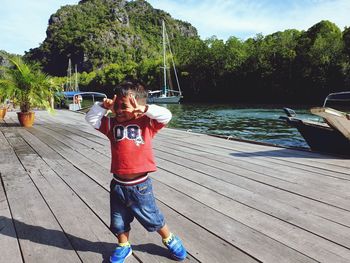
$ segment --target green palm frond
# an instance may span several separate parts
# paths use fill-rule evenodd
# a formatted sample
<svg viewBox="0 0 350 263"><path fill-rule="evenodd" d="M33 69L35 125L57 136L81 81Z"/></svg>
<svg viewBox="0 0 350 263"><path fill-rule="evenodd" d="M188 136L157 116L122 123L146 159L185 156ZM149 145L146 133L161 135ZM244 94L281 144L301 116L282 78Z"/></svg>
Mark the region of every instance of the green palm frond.
<svg viewBox="0 0 350 263"><path fill-rule="evenodd" d="M52 110L50 106L49 100L60 89L54 83L49 76L36 69L31 65L25 63L20 57L10 58L8 59L12 65L11 67L0 67L0 97L7 98L16 99L19 103L22 111L28 111L32 108L43 108L48 110Z"/></svg>

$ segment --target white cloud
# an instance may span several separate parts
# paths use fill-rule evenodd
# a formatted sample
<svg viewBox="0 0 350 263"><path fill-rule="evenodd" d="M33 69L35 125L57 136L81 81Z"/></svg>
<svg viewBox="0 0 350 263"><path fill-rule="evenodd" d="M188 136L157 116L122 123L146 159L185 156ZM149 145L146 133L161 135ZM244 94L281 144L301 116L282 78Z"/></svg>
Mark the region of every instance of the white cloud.
<svg viewBox="0 0 350 263"><path fill-rule="evenodd" d="M300 30L305 30L321 20L329 20L335 23L342 29L350 24L348 17L350 10L350 1L346 0L301 0L297 1L289 0L284 1L260 0L241 1L237 0L214 0L216 1L204 0L200 1L194 0L187 1L165 0L150 0L149 2L155 7L166 11L176 18L187 21L197 28L201 37L206 38L215 35L222 39L226 39L230 36L234 36L242 38L253 36L258 33L269 34L274 32L292 28Z"/></svg>

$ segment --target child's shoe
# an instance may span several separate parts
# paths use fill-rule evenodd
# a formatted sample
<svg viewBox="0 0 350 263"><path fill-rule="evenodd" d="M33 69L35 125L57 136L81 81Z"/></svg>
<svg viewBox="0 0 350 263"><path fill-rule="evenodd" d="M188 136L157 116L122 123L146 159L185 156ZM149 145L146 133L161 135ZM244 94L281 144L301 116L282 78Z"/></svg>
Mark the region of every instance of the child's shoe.
<svg viewBox="0 0 350 263"><path fill-rule="evenodd" d="M181 240L176 236L172 234L171 235L167 240L164 240L163 238L163 244L168 248L171 253L172 258L173 258L176 260L181 261L185 259L187 255L186 249L184 247Z"/></svg>
<svg viewBox="0 0 350 263"><path fill-rule="evenodd" d="M132 254L132 249L130 243L126 243L128 244L122 246L118 245L117 246L114 251L111 257L110 258L110 262L113 263L124 263L126 258Z"/></svg>

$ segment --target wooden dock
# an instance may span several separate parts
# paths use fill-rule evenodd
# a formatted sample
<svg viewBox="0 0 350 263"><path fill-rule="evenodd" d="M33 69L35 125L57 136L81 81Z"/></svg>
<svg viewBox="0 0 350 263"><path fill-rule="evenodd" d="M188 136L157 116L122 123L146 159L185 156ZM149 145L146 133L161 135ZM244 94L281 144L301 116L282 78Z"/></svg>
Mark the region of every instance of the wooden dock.
<svg viewBox="0 0 350 263"><path fill-rule="evenodd" d="M153 142L159 170L151 175L157 200L171 230L181 237L190 255L184 262L237 263L269 262L273 263L292 262L303 262L350 263L350 160L314 153L240 142L171 129L163 129ZM107 262L117 240L109 230L109 218L110 150L108 140L84 122L84 115L67 111L57 111L54 116L44 112L36 112L36 125L32 128L18 127L16 114L10 111L5 120L0 122L0 262L36 262ZM131 237L133 255L125 262L136 263L172 262L157 233L147 233L138 222L133 222Z"/></svg>

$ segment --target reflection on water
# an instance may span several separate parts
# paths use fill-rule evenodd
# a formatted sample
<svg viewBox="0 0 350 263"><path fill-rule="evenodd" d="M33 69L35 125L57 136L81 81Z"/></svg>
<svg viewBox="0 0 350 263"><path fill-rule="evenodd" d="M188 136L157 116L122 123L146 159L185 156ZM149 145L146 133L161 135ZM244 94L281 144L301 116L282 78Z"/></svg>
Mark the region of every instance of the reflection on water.
<svg viewBox="0 0 350 263"><path fill-rule="evenodd" d="M235 108L234 106L226 105L185 104L163 105L173 112L173 118L168 127L190 130L194 132L227 136L231 136L237 138L269 143L286 146L309 147L296 129L288 126L283 121L279 120L279 116L285 115L282 109L270 108ZM309 114L307 110L296 110L299 117L314 120L319 118Z"/></svg>

